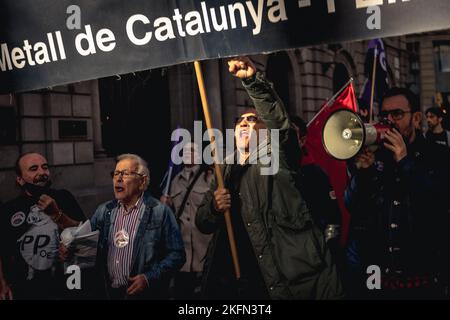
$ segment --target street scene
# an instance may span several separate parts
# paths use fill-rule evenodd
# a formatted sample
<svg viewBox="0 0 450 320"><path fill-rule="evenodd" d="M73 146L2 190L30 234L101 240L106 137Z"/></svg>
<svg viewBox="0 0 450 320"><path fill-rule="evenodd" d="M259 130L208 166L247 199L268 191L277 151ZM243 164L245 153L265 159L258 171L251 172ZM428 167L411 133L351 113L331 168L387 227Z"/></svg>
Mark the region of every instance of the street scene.
<svg viewBox="0 0 450 320"><path fill-rule="evenodd" d="M450 300L450 3L446 0L419 0L401 1L365 0L339 1L229 0L170 2L162 0L136 1L3 0L0 13L0 300L80 300L263 301L267 304L222 307L221 314L271 314L269 300ZM211 316L218 310L181 304L177 314Z"/></svg>

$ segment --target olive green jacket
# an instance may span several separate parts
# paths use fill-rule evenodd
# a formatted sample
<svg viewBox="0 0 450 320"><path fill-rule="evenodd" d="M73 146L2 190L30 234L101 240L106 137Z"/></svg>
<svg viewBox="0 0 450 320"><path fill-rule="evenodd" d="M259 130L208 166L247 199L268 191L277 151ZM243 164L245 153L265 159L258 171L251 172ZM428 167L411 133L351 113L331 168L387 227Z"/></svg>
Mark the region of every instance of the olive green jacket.
<svg viewBox="0 0 450 320"><path fill-rule="evenodd" d="M271 85L259 72L254 78L242 83L253 101L259 118L263 120L269 130L279 129L279 141L264 142L259 145L259 152L255 152L249 156L250 164L257 156L257 163L251 165L242 178L240 187L241 213L269 294L272 299L335 299L343 297L342 287L321 231L313 224L310 213L296 185L299 181L297 177L300 152L295 131L291 125L284 106ZM216 244L219 233L226 232L223 214L215 212L213 202L213 193L218 186L213 185L200 206L196 218L196 223L199 230L205 234L215 233L208 249L204 270L203 288L207 291L208 279L213 270L222 267L214 264L214 259ZM279 171L272 175L261 175L261 169L265 167L261 154L275 158L279 155ZM222 167L226 187L230 185L230 164ZM231 254L227 251L220 254Z"/></svg>

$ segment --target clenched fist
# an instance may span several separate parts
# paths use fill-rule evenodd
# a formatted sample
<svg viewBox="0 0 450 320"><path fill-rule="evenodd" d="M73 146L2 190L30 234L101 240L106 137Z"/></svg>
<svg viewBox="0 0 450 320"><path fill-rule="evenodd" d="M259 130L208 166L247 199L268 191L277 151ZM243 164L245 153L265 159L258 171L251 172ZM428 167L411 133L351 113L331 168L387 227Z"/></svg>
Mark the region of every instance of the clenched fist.
<svg viewBox="0 0 450 320"><path fill-rule="evenodd" d="M229 68L229 72L235 76L241 79L246 79L252 77L256 72L256 68L252 61L247 57L235 57L228 61Z"/></svg>
<svg viewBox="0 0 450 320"><path fill-rule="evenodd" d="M44 195L41 195L37 203L38 208L45 212L50 217L54 216L58 214L60 210L55 200L51 197L47 195L43 194Z"/></svg>
<svg viewBox="0 0 450 320"><path fill-rule="evenodd" d="M228 190L223 188L221 189L217 189L214 193L214 204L215 210L222 213L231 208L231 196Z"/></svg>

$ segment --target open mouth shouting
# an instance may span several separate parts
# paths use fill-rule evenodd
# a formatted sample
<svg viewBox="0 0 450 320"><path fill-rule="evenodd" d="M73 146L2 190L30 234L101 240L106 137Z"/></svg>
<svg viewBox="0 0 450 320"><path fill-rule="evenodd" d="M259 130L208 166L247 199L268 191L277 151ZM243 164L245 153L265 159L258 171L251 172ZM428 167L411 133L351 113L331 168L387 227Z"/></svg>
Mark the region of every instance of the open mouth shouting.
<svg viewBox="0 0 450 320"><path fill-rule="evenodd" d="M248 139L250 136L250 130L248 128L244 128L242 129L241 129L239 133L239 137L242 139Z"/></svg>
<svg viewBox="0 0 450 320"><path fill-rule="evenodd" d="M115 193L116 193L118 194L123 192L124 190L124 188L123 187L119 185L115 185L114 187Z"/></svg>

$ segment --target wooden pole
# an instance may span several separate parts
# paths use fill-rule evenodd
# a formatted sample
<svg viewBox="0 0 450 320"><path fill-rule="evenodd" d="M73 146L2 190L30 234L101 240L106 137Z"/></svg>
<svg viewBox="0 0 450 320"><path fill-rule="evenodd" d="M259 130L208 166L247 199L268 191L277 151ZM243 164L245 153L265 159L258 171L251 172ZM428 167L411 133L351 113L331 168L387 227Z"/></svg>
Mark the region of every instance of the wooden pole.
<svg viewBox="0 0 450 320"><path fill-rule="evenodd" d="M376 47L374 50L374 57L372 73L371 93L370 104L370 110L369 119L369 123L372 123L373 121L373 109L374 93L375 85L377 58L378 51Z"/></svg>
<svg viewBox="0 0 450 320"><path fill-rule="evenodd" d="M199 61L195 61L194 63L197 80L202 103L203 110L213 153L214 161L215 174L217 180L218 188L224 188L224 182L221 170L220 170L218 158L217 157L215 137L211 129L213 128L211 119L209 111L209 107L206 94L201 66ZM231 215L230 210L226 210L224 215L228 237L236 279L240 279L240 267L237 252L236 244L234 236L234 233L231 222Z"/></svg>

